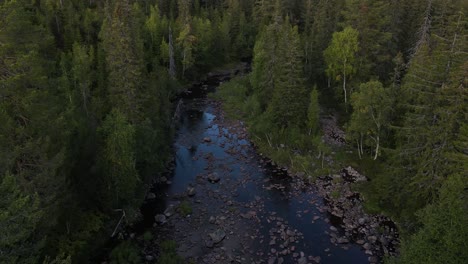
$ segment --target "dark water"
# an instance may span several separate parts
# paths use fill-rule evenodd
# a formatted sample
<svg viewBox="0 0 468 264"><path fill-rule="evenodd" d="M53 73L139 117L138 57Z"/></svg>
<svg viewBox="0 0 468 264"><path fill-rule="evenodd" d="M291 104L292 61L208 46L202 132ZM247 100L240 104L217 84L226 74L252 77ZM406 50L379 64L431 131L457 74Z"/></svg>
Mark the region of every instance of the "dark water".
<svg viewBox="0 0 468 264"><path fill-rule="evenodd" d="M232 182L235 186L230 190L226 188L225 193L234 192L233 198L237 204L247 204L258 201L256 210L259 223L260 235L253 247L256 252L260 251L269 252L269 231L277 225L277 221L271 221L271 217L280 217L291 229L297 229L305 237L295 244L297 253L303 251L306 256L320 256L322 263L368 263L367 257L358 245L354 244L335 245L331 243L329 233L332 220L327 214L320 212L319 208L323 205L323 201L314 190L313 186L297 188L297 180L289 177L279 169L263 161L249 141L239 137L220 125L216 120L216 116L220 114L216 108L206 100L207 92L215 90L216 84L206 87L198 86L193 88L193 92L185 96L183 109L176 139L174 144L175 152L175 170L168 177L173 183L165 188L162 194L168 196L183 193L189 185L195 182L197 175L206 174L207 171L217 171L222 181ZM163 211L164 207L168 202L161 198L158 202L148 203L142 208L148 228L153 224L154 215ZM209 163L203 156L208 154L213 157ZM285 258L285 263L294 263L290 256ZM208 136L212 141L208 144L202 140ZM268 260L265 255L257 258ZM212 185L213 191L220 186ZM273 185L280 188L267 188ZM321 217L314 221L314 216Z"/></svg>

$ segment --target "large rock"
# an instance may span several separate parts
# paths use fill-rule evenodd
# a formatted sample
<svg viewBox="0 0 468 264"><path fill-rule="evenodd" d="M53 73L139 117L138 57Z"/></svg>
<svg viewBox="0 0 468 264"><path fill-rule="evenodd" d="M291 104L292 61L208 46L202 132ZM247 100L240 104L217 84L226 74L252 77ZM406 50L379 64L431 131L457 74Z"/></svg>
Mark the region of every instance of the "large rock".
<svg viewBox="0 0 468 264"><path fill-rule="evenodd" d="M165 215L161 214L157 214L155 217L155 220L157 224L162 225L166 223L167 221L167 219Z"/></svg>
<svg viewBox="0 0 468 264"><path fill-rule="evenodd" d="M214 173L210 173L208 176L208 181L212 183L216 183L220 181L220 179L219 175L215 172Z"/></svg>
<svg viewBox="0 0 468 264"><path fill-rule="evenodd" d="M209 137L205 137L203 140L203 141L208 143L211 142L211 138Z"/></svg>
<svg viewBox="0 0 468 264"><path fill-rule="evenodd" d="M300 258L299 258L297 263L300 264L307 264L307 258L306 257L302 257Z"/></svg>
<svg viewBox="0 0 468 264"><path fill-rule="evenodd" d="M175 212L175 210L176 206L172 204L170 205L165 209L164 214L167 217L171 217Z"/></svg>
<svg viewBox="0 0 468 264"><path fill-rule="evenodd" d="M226 235L225 231L221 229L218 229L214 232L209 234L210 237L214 244L216 244L220 242L224 239Z"/></svg>
<svg viewBox="0 0 468 264"><path fill-rule="evenodd" d="M195 196L196 193L195 188L191 187L188 187L187 190L187 194L190 198L191 197Z"/></svg>

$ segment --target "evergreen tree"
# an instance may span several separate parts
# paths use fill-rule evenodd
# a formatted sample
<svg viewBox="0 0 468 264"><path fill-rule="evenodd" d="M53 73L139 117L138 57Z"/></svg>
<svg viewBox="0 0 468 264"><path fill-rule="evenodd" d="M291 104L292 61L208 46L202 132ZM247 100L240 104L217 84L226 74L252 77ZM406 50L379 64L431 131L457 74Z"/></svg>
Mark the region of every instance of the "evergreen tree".
<svg viewBox="0 0 468 264"><path fill-rule="evenodd" d="M358 32L359 48L357 56L356 66L359 67L359 75L363 81L370 76L376 76L383 80L387 80L392 68L392 58L396 55L396 51L391 48L395 45L391 45L392 36L389 25L390 24L389 1L364 0L347 0L343 13L344 19L344 24L353 28Z"/></svg>
<svg viewBox="0 0 468 264"><path fill-rule="evenodd" d="M104 144L101 155L101 160L100 164L104 178L105 191L103 199L107 202L108 208L123 206L127 206L133 201L139 177L135 167L136 158L135 157L135 130L134 126L130 124L125 115L115 108L106 118L99 131Z"/></svg>
<svg viewBox="0 0 468 264"><path fill-rule="evenodd" d="M402 92L404 101L400 102L405 112L401 127L397 127L397 143L394 157L391 166L395 169L388 171L387 178L392 177L395 182L394 186L380 187L389 189L385 199L391 209L399 217L403 227L408 231L415 226L414 212L422 208L429 202L434 200L438 190L448 176L454 174L462 173L462 168L458 164L464 160L451 158L460 154L460 149L457 145L457 137L460 133L461 124L466 121L466 106L464 102L466 95L462 88L466 85L466 36L462 33L467 22L463 14L455 10L453 3L432 2L437 8L430 8L431 12L428 16L432 19L431 23L424 22L423 28L407 73L403 81ZM399 189L398 196L390 197L393 188ZM442 7L449 7L441 13Z"/></svg>
<svg viewBox="0 0 468 264"><path fill-rule="evenodd" d="M141 105L140 91L142 86L141 81L144 76L141 47L142 43L138 35L134 30L134 22L132 16L132 9L129 0L123 1L116 1L113 5L107 6L106 17L102 27L101 37L106 55L106 68L108 72L108 88L110 103L128 116L130 121L135 124L141 117Z"/></svg>
<svg viewBox="0 0 468 264"><path fill-rule="evenodd" d="M324 59L323 53L330 43L333 33L337 31L337 25L341 15L335 10L341 10L344 2L344 0L317 0L317 4L312 6L313 10L313 19L310 31L304 30L304 38L308 38L309 40L304 42L310 46L305 46L306 52L305 56L306 66L305 64L306 75L311 82L325 83L326 78L325 74L327 66Z"/></svg>
<svg viewBox="0 0 468 264"><path fill-rule="evenodd" d="M274 79L274 88L271 101L268 106L270 112L274 123L279 127L303 127L306 121L308 100L303 75L303 61L302 50L300 44L300 40L297 26L293 27L286 21L281 29L281 33L277 45L276 56L278 57Z"/></svg>
<svg viewBox="0 0 468 264"><path fill-rule="evenodd" d="M458 174L449 176L439 191L439 199L416 214L423 225L421 229L414 234L409 239L403 240L401 255L398 262L407 264L418 263L426 263L430 264L443 263L463 263L468 258L467 247L468 227L466 223L468 222L467 205L468 204L466 175L460 175Z"/></svg>
<svg viewBox="0 0 468 264"><path fill-rule="evenodd" d="M94 49L91 48L88 52L87 46L86 48L76 43L73 46L72 70L73 81L74 85L80 93L81 97L82 106L87 115L89 111L88 109L91 93L91 87L93 82L93 78L92 74L93 68Z"/></svg>
<svg viewBox="0 0 468 264"><path fill-rule="evenodd" d="M279 18L277 21L265 28L260 32L255 43L254 50L254 54L251 77L251 82L255 93L258 97L260 105L262 110L265 110L271 99L275 86L275 78L278 77L277 70L280 53L279 46L278 47L279 40L282 30L281 20Z"/></svg>
<svg viewBox="0 0 468 264"><path fill-rule="evenodd" d="M5 263L38 263L40 258L41 250L44 245L44 239L38 238L36 229L39 227L43 212L40 209L40 202L37 194L31 195L25 195L21 190L14 175L8 173L1 177L0 190L2 194L2 199L0 199L0 230L2 234L0 238L0 262Z"/></svg>

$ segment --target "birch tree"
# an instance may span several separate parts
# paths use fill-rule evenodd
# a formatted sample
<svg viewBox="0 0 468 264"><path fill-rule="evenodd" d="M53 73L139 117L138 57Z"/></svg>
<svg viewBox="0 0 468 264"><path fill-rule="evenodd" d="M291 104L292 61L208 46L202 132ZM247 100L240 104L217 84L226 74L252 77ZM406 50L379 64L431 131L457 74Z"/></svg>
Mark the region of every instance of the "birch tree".
<svg viewBox="0 0 468 264"><path fill-rule="evenodd" d="M348 96L347 80L351 78L351 76L355 74L357 69L355 64L356 60L356 56L358 49L358 32L351 27L346 27L342 32L334 32L331 43L324 52L324 55L327 66L326 73L330 78L334 78L337 80L342 80L342 88L344 95L345 106L346 105Z"/></svg>
<svg viewBox="0 0 468 264"><path fill-rule="evenodd" d="M353 111L348 129L357 145L359 158L361 158L363 153L363 138L369 138L373 142L374 148L374 152L373 159L376 160L380 151L381 143L381 134L389 116L391 101L382 84L377 81L371 81L367 83L361 84L359 92L354 93L351 97L351 103L353 107Z"/></svg>

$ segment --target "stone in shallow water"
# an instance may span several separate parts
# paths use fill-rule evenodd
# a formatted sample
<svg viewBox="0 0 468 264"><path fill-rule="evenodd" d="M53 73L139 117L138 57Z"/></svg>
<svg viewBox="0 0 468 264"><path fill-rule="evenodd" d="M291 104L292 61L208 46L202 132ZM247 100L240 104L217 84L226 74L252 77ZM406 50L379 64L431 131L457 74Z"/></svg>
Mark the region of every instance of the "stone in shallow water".
<svg viewBox="0 0 468 264"><path fill-rule="evenodd" d="M190 198L191 197L195 196L196 193L195 188L191 187L188 187L187 190L187 194Z"/></svg>
<svg viewBox="0 0 468 264"><path fill-rule="evenodd" d="M300 260L299 258L297 263L300 264L307 264L307 258L303 257L300 258Z"/></svg>
<svg viewBox="0 0 468 264"><path fill-rule="evenodd" d="M225 231L221 229L218 229L214 232L209 234L210 237L214 244L216 244L220 242L224 239L226 235Z"/></svg>
<svg viewBox="0 0 468 264"><path fill-rule="evenodd" d="M161 225L165 223L166 223L167 220L165 215L161 214L159 214L155 216L155 220L157 224Z"/></svg>
<svg viewBox="0 0 468 264"><path fill-rule="evenodd" d="M155 199L156 197L156 195L154 193L150 192L147 194L147 199Z"/></svg>
<svg viewBox="0 0 468 264"><path fill-rule="evenodd" d="M220 178L218 174L216 173L210 173L208 176L208 181L212 183L216 183L220 181Z"/></svg>

